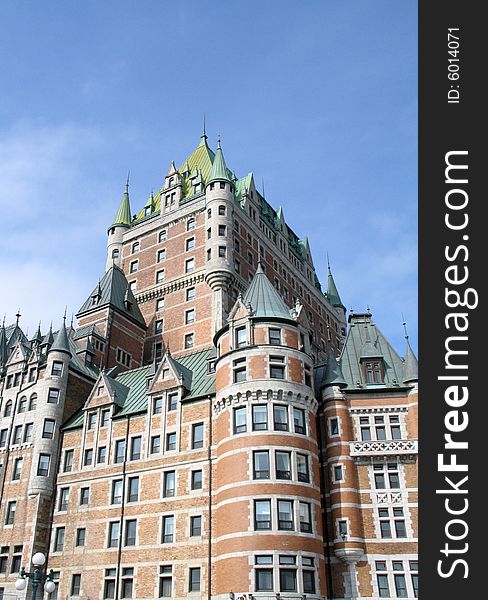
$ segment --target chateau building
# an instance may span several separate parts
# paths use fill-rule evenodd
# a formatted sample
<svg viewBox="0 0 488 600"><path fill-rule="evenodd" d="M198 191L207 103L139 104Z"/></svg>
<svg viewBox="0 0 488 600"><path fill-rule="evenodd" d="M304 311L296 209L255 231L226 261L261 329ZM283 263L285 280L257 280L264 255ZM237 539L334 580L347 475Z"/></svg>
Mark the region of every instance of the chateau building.
<svg viewBox="0 0 488 600"><path fill-rule="evenodd" d="M351 313L348 318L329 267L327 290L323 291L315 271L308 239L300 239L286 223L283 209L274 210L256 189L252 173L240 179L226 166L220 142L213 153L204 132L197 147L178 169L172 161L161 188L135 216L131 212L128 183L108 235L106 270L76 315L77 328L63 322L58 330L28 339L17 322L0 330L0 598L28 598L31 590L19 592L14 588L21 566L29 567L33 552L46 552L57 585L49 600L188 598L214 600L385 598L416 598L418 594L417 543L417 361L407 340L405 358L400 357L375 324L370 313Z"/></svg>

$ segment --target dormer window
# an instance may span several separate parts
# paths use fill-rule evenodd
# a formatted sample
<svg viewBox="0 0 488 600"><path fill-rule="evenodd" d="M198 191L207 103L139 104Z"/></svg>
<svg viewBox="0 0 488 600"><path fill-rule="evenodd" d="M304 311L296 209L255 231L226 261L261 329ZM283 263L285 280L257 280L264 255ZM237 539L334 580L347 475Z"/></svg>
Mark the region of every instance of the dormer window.
<svg viewBox="0 0 488 600"><path fill-rule="evenodd" d="M369 360L364 362L364 372L367 385L368 384L382 384L384 381L384 377L382 365L381 361L371 361Z"/></svg>
<svg viewBox="0 0 488 600"><path fill-rule="evenodd" d="M236 348L240 348L244 347L247 343L247 334L246 327L241 327L237 329L236 330L235 334L236 342Z"/></svg>
<svg viewBox="0 0 488 600"><path fill-rule="evenodd" d="M151 214L151 208L152 207L148 206L144 208L144 215L146 216Z"/></svg>

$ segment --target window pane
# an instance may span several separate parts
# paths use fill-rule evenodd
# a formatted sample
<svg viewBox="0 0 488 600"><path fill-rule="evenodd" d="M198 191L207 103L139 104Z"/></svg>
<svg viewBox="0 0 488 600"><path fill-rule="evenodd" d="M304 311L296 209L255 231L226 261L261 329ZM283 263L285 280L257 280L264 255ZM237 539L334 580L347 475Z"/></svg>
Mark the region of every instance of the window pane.
<svg viewBox="0 0 488 600"><path fill-rule="evenodd" d="M247 428L247 409L248 408L244 407L234 409L234 433L241 433L246 432Z"/></svg>
<svg viewBox="0 0 488 600"><path fill-rule="evenodd" d="M271 529L271 505L270 500L259 500L255 502L255 529Z"/></svg>
<svg viewBox="0 0 488 600"><path fill-rule="evenodd" d="M297 590L296 579L296 569L280 569L280 591L287 591L294 592Z"/></svg>
<svg viewBox="0 0 488 600"><path fill-rule="evenodd" d="M291 479L291 457L289 452L284 452L276 451L276 475L277 479Z"/></svg>
<svg viewBox="0 0 488 600"><path fill-rule="evenodd" d="M254 454L254 479L269 479L270 474L269 463L269 451L255 451Z"/></svg>
<svg viewBox="0 0 488 600"><path fill-rule="evenodd" d="M273 591L273 573L272 569L257 569L256 572L256 591Z"/></svg>
<svg viewBox="0 0 488 600"><path fill-rule="evenodd" d="M288 431L288 411L286 406L278 405L274 405L273 410L274 408L274 426L275 430L284 431Z"/></svg>
<svg viewBox="0 0 488 600"><path fill-rule="evenodd" d="M293 502L286 500L278 500L278 529L291 530L293 529Z"/></svg>
<svg viewBox="0 0 488 600"><path fill-rule="evenodd" d="M382 598L389 598L390 596L388 580L388 576L386 575L377 575L377 579L379 592L379 596Z"/></svg>
<svg viewBox="0 0 488 600"><path fill-rule="evenodd" d="M268 427L267 422L267 405L253 405L252 410L253 430L256 431L263 430L267 430Z"/></svg>

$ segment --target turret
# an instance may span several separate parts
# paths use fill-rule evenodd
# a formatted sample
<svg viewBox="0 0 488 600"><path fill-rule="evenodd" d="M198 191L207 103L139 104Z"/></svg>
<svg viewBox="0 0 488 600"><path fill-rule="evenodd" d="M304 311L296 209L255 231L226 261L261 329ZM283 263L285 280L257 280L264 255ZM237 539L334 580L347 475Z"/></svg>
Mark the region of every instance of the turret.
<svg viewBox="0 0 488 600"><path fill-rule="evenodd" d="M108 230L107 253L106 271L108 271L113 264L120 267L122 263L122 256L123 236L126 230L130 228L131 218L131 213L129 197L129 179L127 179L125 190L120 203L119 207L112 224Z"/></svg>
<svg viewBox="0 0 488 600"><path fill-rule="evenodd" d="M34 450L28 491L28 495L44 494L48 496L53 495L58 445L60 437L60 429L63 421L68 380L69 365L72 354L64 316L62 325L56 334L47 352L45 374L39 389L39 395L42 400L38 404L36 415L37 426L34 435L35 439L33 445ZM50 431L50 436L44 436L44 431Z"/></svg>
<svg viewBox="0 0 488 600"><path fill-rule="evenodd" d="M406 334L406 353L404 365L404 374L403 383L410 385L416 384L418 381L418 362L409 342L409 338Z"/></svg>
<svg viewBox="0 0 488 600"><path fill-rule="evenodd" d="M211 172L205 188L206 200L206 280L213 292L213 299L214 331L219 330L224 323L225 316L229 313L226 304L226 291L233 273L233 252L232 235L235 185L230 172L226 165L219 138L218 145L213 162Z"/></svg>
<svg viewBox="0 0 488 600"><path fill-rule="evenodd" d="M214 480L216 489L215 500L216 511L215 524L216 554L224 557L219 563L215 584L215 597L224 598L232 590L236 597L280 591L279 583L266 581L258 572L256 555L270 555L272 565L281 565L283 550L293 567L289 573L291 589L308 598L324 597L325 592L316 417L317 403L313 390L311 357L301 350L296 312L287 306L266 276L259 264L255 275L244 297L239 297L231 311L225 325L214 337L218 352L216 367L216 396L213 407L214 442L217 453ZM282 592L287 584L281 583Z"/></svg>
<svg viewBox="0 0 488 600"><path fill-rule="evenodd" d="M0 330L0 377L2 377L4 373L8 357L6 333L4 321Z"/></svg>

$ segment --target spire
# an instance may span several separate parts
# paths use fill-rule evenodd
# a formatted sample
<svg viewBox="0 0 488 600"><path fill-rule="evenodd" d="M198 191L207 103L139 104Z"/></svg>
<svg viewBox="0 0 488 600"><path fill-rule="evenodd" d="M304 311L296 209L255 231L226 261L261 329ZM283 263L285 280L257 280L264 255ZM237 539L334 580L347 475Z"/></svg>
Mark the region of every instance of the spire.
<svg viewBox="0 0 488 600"><path fill-rule="evenodd" d="M255 274L242 301L244 305L250 306L254 317L276 317L288 320L292 320L291 311L267 277L262 267L261 263L258 263L257 269Z"/></svg>
<svg viewBox="0 0 488 600"><path fill-rule="evenodd" d="M129 227L131 222L131 213L129 197L129 182L130 172L129 172L126 183L125 187L125 191L120 202L118 209L111 227L116 226L120 226Z"/></svg>
<svg viewBox="0 0 488 600"><path fill-rule="evenodd" d="M205 142L205 144L207 139L206 130L206 116L204 112L203 117L203 127L201 137Z"/></svg>
<svg viewBox="0 0 488 600"><path fill-rule="evenodd" d="M44 337L42 341L42 346L47 345L51 346L53 342L54 338L52 330L52 321L51 321L49 330L48 332Z"/></svg>
<svg viewBox="0 0 488 600"><path fill-rule="evenodd" d="M332 306L341 308L345 311L346 310L342 302L336 285L332 274L330 264L329 257L327 254L328 270L328 278L327 297Z"/></svg>
<svg viewBox="0 0 488 600"><path fill-rule="evenodd" d="M418 361L410 345L409 338L406 326L406 323L404 319L403 325L405 333L406 346L406 354L404 364L404 376L403 383L407 384L409 383L413 383L418 381Z"/></svg>
<svg viewBox="0 0 488 600"><path fill-rule="evenodd" d="M39 320L38 327L34 336L31 341L39 344L42 342L41 323Z"/></svg>
<svg viewBox="0 0 488 600"><path fill-rule="evenodd" d="M66 314L63 318L63 322L61 327L57 333L55 338L50 349L49 348L49 353L55 351L65 353L71 356L71 351L70 349L68 336L66 328Z"/></svg>
<svg viewBox="0 0 488 600"><path fill-rule="evenodd" d="M324 373L323 380L321 387L323 388L327 387L336 386L342 388L347 387L347 382L346 382L342 371L341 362L337 360L331 346L329 346L327 352L327 362Z"/></svg>
<svg viewBox="0 0 488 600"><path fill-rule="evenodd" d="M5 321L3 321L2 326L0 330L0 367L4 366L6 362L8 357L7 346L6 332L5 325Z"/></svg>
<svg viewBox="0 0 488 600"><path fill-rule="evenodd" d="M221 146L220 139L220 133L218 139L218 144L217 148L213 162L209 180L208 180L207 184L214 181L225 181L232 182L230 176L229 171L226 165Z"/></svg>

